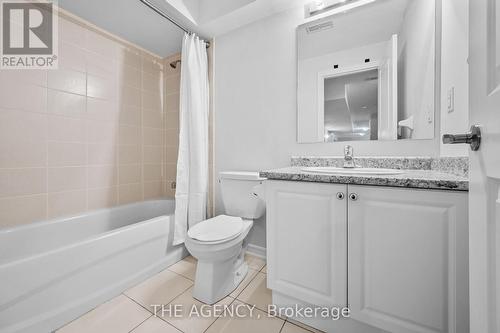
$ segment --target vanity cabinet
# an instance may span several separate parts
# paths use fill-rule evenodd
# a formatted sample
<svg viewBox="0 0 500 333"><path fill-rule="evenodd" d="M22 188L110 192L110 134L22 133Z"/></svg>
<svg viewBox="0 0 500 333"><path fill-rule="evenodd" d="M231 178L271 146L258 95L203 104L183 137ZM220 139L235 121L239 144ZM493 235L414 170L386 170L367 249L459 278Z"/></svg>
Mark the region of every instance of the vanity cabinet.
<svg viewBox="0 0 500 333"><path fill-rule="evenodd" d="M287 295L291 295L308 303L328 306L347 305L347 223L346 219L347 209L347 200L341 200L337 198L346 196L347 186L341 185L298 182L266 181L267 220L267 255L268 265L268 287Z"/></svg>
<svg viewBox="0 0 500 333"><path fill-rule="evenodd" d="M349 200L348 207L349 248L348 253L349 271L348 276L349 302L352 313L352 318L391 332L468 332L468 309L467 305L468 283L468 230L467 194L462 192L388 188L389 187L349 186L350 195L356 194L356 200Z"/></svg>
<svg viewBox="0 0 500 333"><path fill-rule="evenodd" d="M266 182L267 224L268 287L274 291L313 305L349 305L352 319L388 332L403 333L468 332L468 231L467 192L397 188L378 186L345 185L271 180Z"/></svg>

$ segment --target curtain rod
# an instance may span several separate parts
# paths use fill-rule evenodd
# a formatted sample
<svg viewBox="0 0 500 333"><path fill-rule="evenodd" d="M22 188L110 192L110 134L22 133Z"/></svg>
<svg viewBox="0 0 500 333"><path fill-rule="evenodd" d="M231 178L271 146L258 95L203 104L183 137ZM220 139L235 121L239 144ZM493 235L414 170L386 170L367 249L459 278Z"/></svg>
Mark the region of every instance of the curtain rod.
<svg viewBox="0 0 500 333"><path fill-rule="evenodd" d="M138 0L142 3L148 7L159 15L166 19L185 32L189 34L192 34L193 32L183 26L174 19L172 18L148 0ZM209 41L205 41L207 49L208 48L210 47L210 43Z"/></svg>

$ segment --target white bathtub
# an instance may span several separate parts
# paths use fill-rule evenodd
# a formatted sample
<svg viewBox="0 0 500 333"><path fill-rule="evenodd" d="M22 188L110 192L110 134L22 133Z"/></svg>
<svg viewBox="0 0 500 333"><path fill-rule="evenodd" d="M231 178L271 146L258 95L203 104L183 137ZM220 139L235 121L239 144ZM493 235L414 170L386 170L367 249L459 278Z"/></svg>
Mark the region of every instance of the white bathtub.
<svg viewBox="0 0 500 333"><path fill-rule="evenodd" d="M156 200L122 206L88 213L74 217L36 223L24 226L0 230L0 332L34 332L39 333L50 332L146 278L183 258L187 253L184 246L172 247L172 237L174 204L173 200Z"/></svg>

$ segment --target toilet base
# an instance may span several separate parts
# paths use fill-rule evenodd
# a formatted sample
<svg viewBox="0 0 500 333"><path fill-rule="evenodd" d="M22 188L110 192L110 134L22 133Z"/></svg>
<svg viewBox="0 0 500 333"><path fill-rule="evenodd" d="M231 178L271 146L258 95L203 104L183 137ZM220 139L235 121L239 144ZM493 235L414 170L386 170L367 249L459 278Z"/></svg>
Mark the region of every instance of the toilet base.
<svg viewBox="0 0 500 333"><path fill-rule="evenodd" d="M253 224L253 220L244 220L244 230L238 237L227 242L216 244L206 244L192 239L188 237L185 243L186 247L193 257L198 260L196 271L195 281L192 294L195 299L207 304L213 304L221 300L227 296L238 287L245 277L248 271L248 266L244 260L248 242L246 238Z"/></svg>
<svg viewBox="0 0 500 333"><path fill-rule="evenodd" d="M248 265L244 261L244 255L245 251L242 249L241 253L237 256L224 261L214 262L204 262L200 259L197 264L196 275L192 297L206 304L213 304L224 298L237 288L246 276L248 272Z"/></svg>

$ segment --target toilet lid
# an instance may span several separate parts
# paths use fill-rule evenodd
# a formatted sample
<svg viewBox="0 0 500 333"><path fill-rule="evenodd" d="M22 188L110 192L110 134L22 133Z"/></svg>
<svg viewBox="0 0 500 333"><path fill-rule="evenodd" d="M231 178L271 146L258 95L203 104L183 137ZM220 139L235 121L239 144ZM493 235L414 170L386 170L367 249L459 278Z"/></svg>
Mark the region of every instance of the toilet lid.
<svg viewBox="0 0 500 333"><path fill-rule="evenodd" d="M232 239L239 235L243 231L244 225L243 220L239 217L235 217L224 215L220 215L213 218L200 222L188 230L188 236L193 239L204 242L213 242Z"/></svg>

